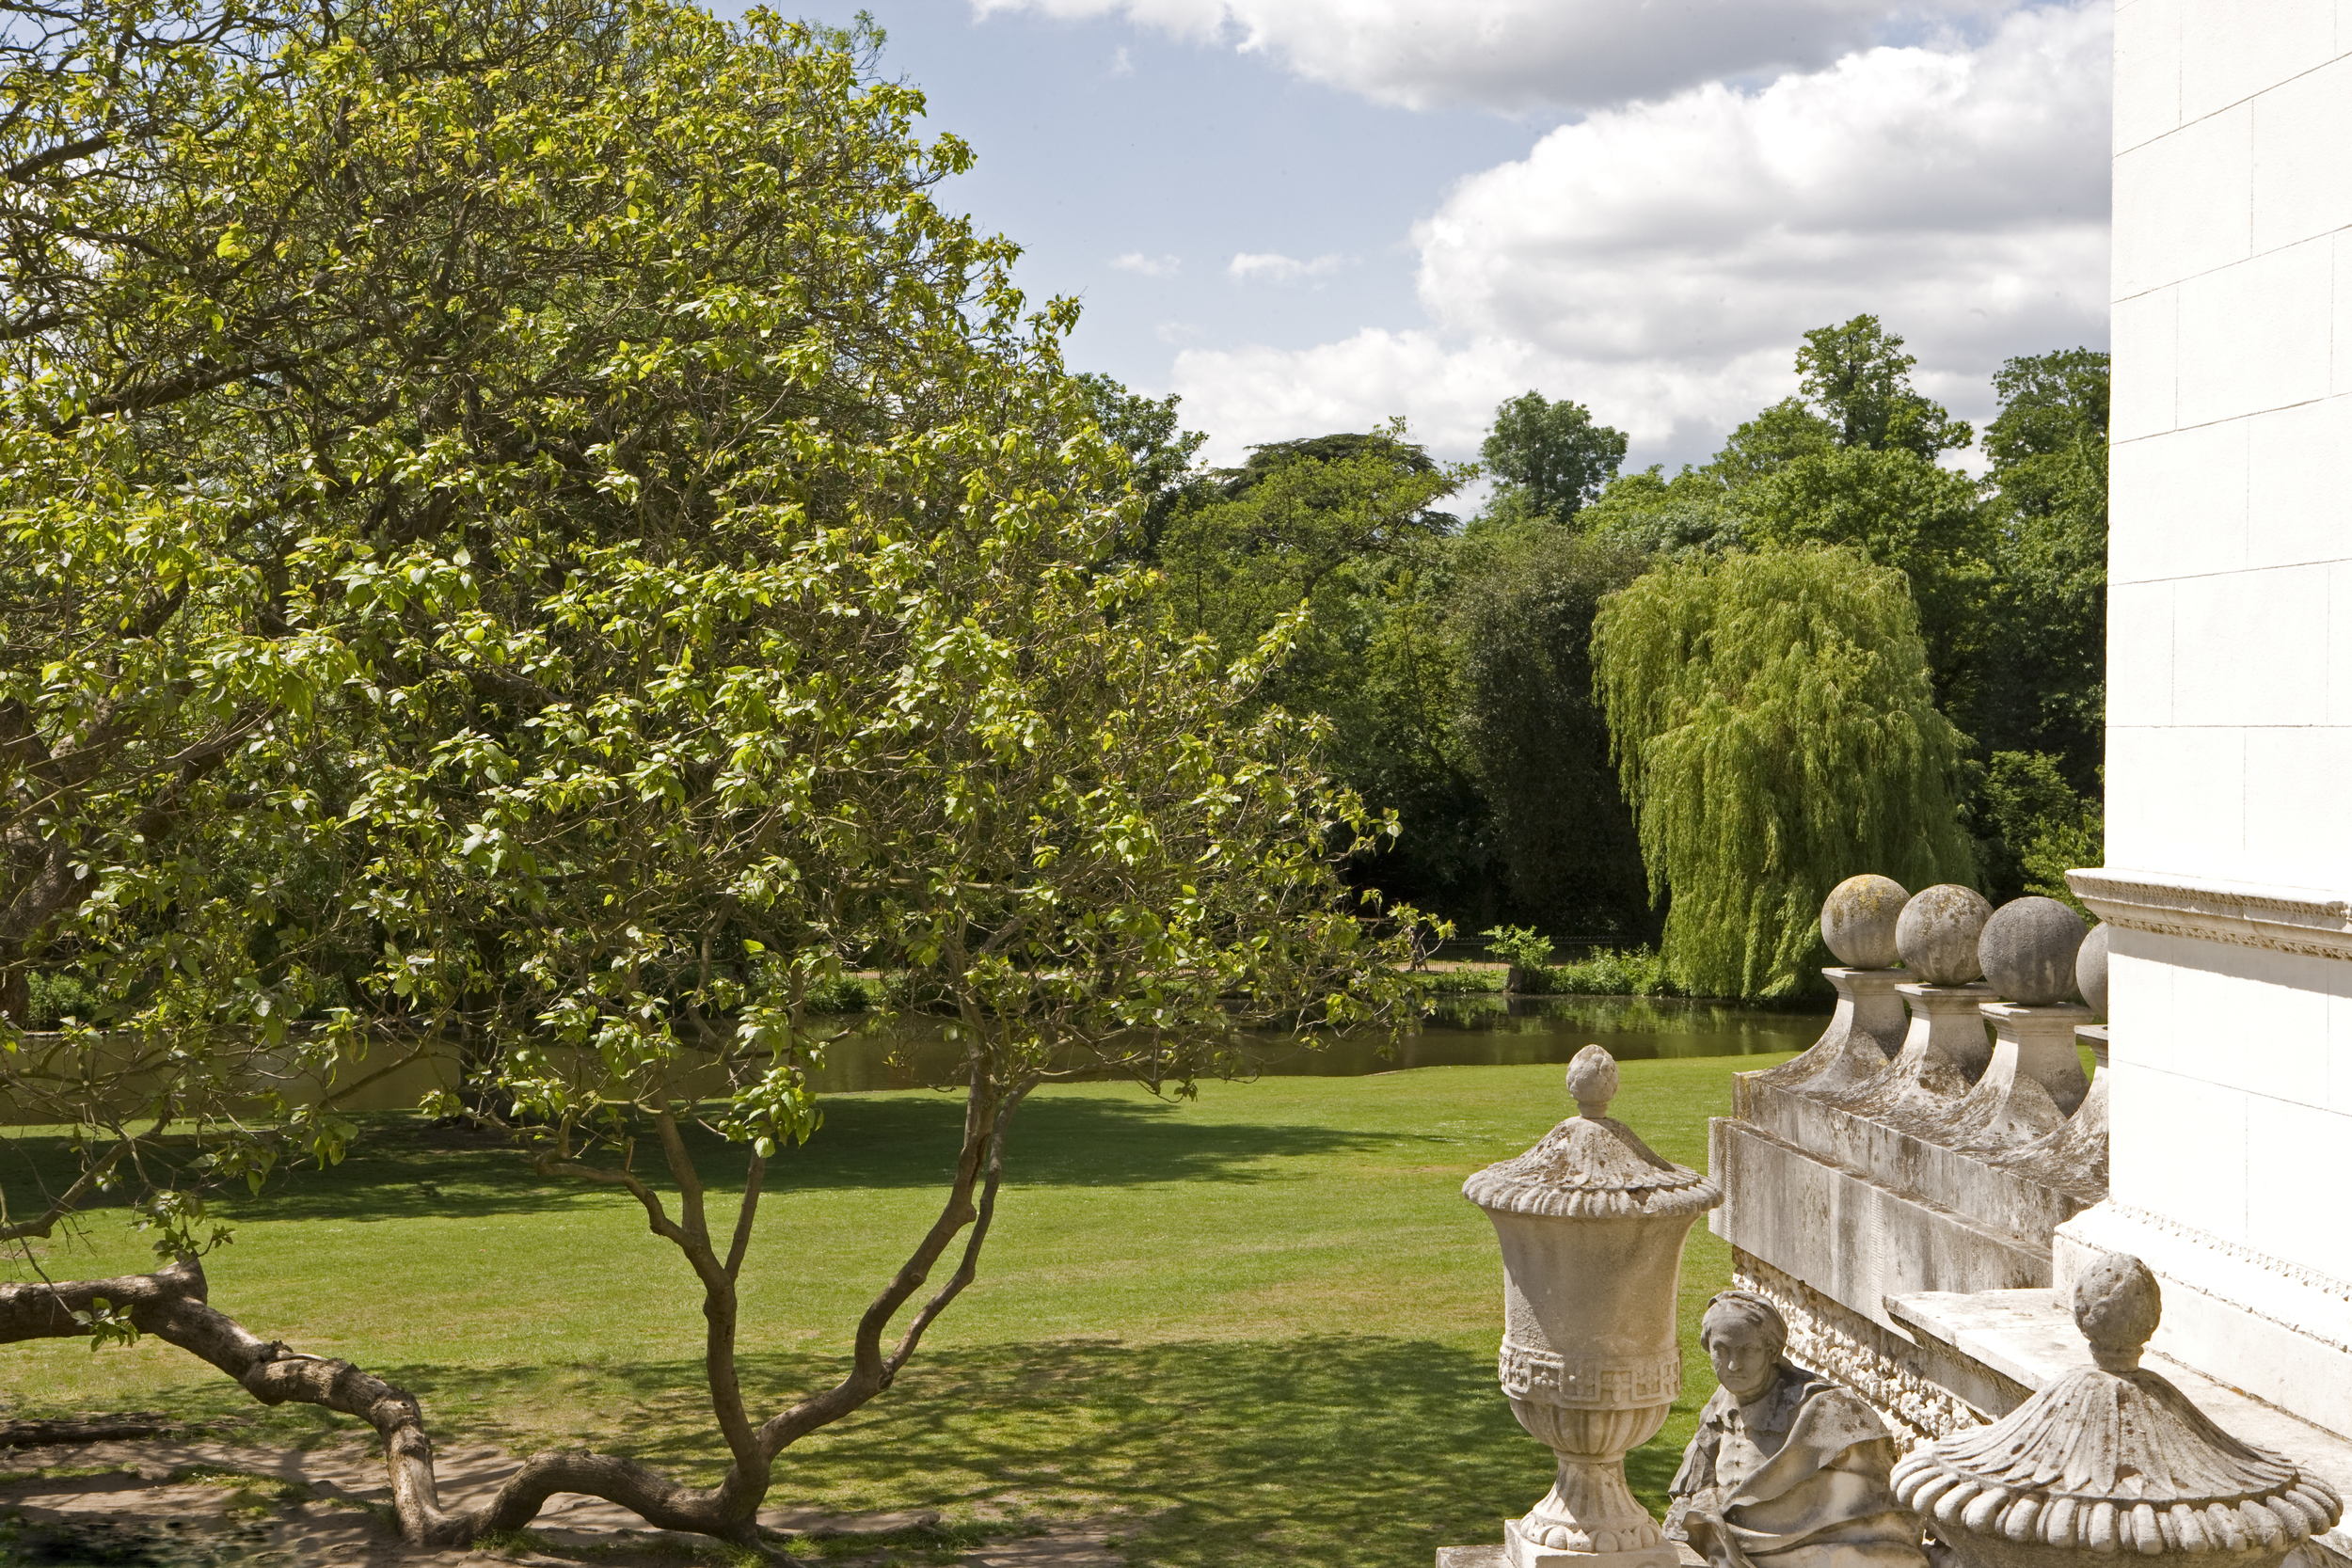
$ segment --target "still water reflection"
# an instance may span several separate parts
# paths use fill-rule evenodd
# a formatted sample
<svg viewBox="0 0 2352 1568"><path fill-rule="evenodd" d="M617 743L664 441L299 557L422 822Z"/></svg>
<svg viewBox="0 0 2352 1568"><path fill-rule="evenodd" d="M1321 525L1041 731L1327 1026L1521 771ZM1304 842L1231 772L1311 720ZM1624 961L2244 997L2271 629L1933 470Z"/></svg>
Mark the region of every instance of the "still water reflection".
<svg viewBox="0 0 2352 1568"><path fill-rule="evenodd" d="M1829 1011L1768 1009L1674 999L1603 997L1544 998L1507 1004L1497 995L1440 999L1431 1018L1392 1046L1380 1037L1343 1040L1310 1050L1281 1036L1256 1036L1252 1056L1255 1070L1268 1075L1352 1076L1431 1066L1565 1063L1587 1043L1599 1043L1620 1059L1737 1055L1802 1051L1815 1042L1827 1023ZM911 1087L942 1081L961 1054L935 1025L914 1020L884 1025L841 1020L851 1031L827 1048L825 1065L813 1075L818 1091L838 1093Z"/></svg>

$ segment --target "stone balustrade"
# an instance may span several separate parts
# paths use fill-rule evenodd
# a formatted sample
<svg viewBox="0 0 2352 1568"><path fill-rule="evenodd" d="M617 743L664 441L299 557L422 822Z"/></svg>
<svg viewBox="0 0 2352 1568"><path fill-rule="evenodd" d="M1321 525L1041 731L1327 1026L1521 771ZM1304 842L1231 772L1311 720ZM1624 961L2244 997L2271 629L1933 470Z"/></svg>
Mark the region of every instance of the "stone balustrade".
<svg viewBox="0 0 2352 1568"><path fill-rule="evenodd" d="M2106 1172L2106 1084L2085 1078L2076 1045L2099 1013L2072 1000L2084 932L2079 916L2051 899L2022 899L1996 911L1970 889L1945 886L1910 897L1883 877L1846 883L1824 907L1823 934L1842 966L1823 971L1839 995L1837 1011L1815 1047L1781 1067L1736 1078L1733 1114L1711 1124L1709 1162L1727 1196L1710 1227L1733 1244L1735 1278L1778 1304L1803 1359L1853 1386L1897 1420L1928 1436L1969 1417L1914 1386L1912 1343L1886 1303L1915 1292L2047 1288L2052 1282L2051 1231L2105 1196ZM1896 1007L1909 1014L1898 1034Z"/></svg>

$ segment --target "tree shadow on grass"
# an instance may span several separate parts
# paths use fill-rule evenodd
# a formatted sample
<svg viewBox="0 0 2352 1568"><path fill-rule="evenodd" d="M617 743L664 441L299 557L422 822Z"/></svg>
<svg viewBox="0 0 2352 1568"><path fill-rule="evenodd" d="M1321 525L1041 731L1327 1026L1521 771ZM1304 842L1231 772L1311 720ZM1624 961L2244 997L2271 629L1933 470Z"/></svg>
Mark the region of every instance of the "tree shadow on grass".
<svg viewBox="0 0 2352 1568"><path fill-rule="evenodd" d="M1129 1560L1167 1568L1286 1568L1303 1561L1422 1568L1439 1545L1500 1541L1502 1519L1525 1513L1551 1482L1551 1454L1520 1430L1495 1385L1492 1354L1432 1340L1332 1335L1280 1342L1193 1341L1135 1346L1091 1340L957 1349L919 1357L892 1388L856 1416L809 1437L779 1459L771 1504L850 1511L981 1506L1054 1520L1120 1518ZM615 1445L650 1464L708 1483L722 1460L696 1363L576 1370L581 1426L568 1440ZM437 1429L528 1449L533 1440L498 1417L516 1400L547 1409L548 1371L401 1370ZM778 1409L843 1371L836 1358L747 1357L745 1391L759 1410ZM1686 1397L1661 1435L1628 1462L1637 1495L1658 1513L1695 1414L1695 1400Z"/></svg>
<svg viewBox="0 0 2352 1568"><path fill-rule="evenodd" d="M1495 1385L1491 1352L1431 1339L1333 1335L1279 1341L1184 1341L1136 1346L1091 1340L950 1348L918 1356L891 1389L859 1413L785 1451L768 1502L839 1513L922 1508L1051 1521L1110 1521L1137 1568L1290 1568L1302 1561L1423 1568L1439 1545L1500 1541L1502 1520L1526 1512L1550 1484L1552 1456L1519 1429ZM490 1442L516 1453L583 1446L631 1454L694 1484L714 1482L724 1461L696 1361L467 1368L427 1364L370 1369L419 1395L437 1448ZM226 1439L296 1448L367 1439L362 1426L303 1405L262 1410L225 1378L205 1378L193 1363L191 1383L140 1399ZM773 1354L744 1358L744 1390L755 1412L772 1412L841 1375L843 1358ZM1658 1514L1704 1389L1679 1400L1664 1431L1627 1463L1635 1494Z"/></svg>
<svg viewBox="0 0 2352 1568"><path fill-rule="evenodd" d="M536 1173L504 1137L405 1115L360 1117L360 1136L336 1166L280 1169L256 1196L232 1188L220 1198L220 1208L240 1222L332 1218L343 1222L511 1214L583 1205L628 1207L632 1200L609 1189ZM1086 1097L1034 1099L1017 1117L1008 1157L1008 1181L1014 1186L1118 1186L1178 1181L1254 1183L1288 1180L1279 1161L1392 1146L1410 1134L1369 1134L1312 1124L1252 1125L1203 1121L1165 1101ZM807 1145L786 1149L770 1163L770 1191L940 1187L946 1181L961 1139L962 1110L960 1097L895 1096L824 1099L824 1125ZM77 1168L63 1136L24 1132L4 1139L0 1180L12 1211L23 1211L34 1191L63 1191ZM688 1136L701 1177L718 1197L740 1188L748 1151L695 1128ZM119 1190L88 1206L97 1210L128 1201Z"/></svg>

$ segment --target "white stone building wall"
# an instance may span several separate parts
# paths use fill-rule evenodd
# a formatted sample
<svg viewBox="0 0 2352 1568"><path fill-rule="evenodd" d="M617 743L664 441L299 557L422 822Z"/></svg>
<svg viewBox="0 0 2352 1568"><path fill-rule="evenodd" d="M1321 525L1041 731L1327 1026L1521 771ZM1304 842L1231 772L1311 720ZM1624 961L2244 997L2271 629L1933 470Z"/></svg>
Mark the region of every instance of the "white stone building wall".
<svg viewBox="0 0 2352 1568"><path fill-rule="evenodd" d="M2122 0L2117 8L2107 865L2207 882L2303 890L2320 904L2352 894L2352 0ZM2352 1225L2328 1223L2296 1196L2319 1150L2336 1167L2352 1159L2352 958L2119 929L2114 974L2114 1196L2238 1244L2352 1279Z"/></svg>

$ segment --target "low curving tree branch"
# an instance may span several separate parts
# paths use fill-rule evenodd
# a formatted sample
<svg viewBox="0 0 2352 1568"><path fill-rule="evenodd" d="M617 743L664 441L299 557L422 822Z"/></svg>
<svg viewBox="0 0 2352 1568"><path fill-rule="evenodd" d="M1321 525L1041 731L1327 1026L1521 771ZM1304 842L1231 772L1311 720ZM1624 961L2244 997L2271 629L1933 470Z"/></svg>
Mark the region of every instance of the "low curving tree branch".
<svg viewBox="0 0 2352 1568"><path fill-rule="evenodd" d="M119 1311L137 1328L210 1362L264 1404L310 1403L366 1422L383 1438L396 1516L405 1540L421 1546L466 1546L486 1532L520 1528L558 1492L596 1497L629 1509L655 1526L755 1545L757 1515L777 1456L795 1440L862 1407L891 1386L930 1324L974 1280L1000 1186L1009 1120L1035 1080L1004 1088L976 1070L956 1173L939 1216L862 1317L853 1369L834 1386L797 1402L755 1429L750 1426L736 1380L737 1280L765 1162L755 1161L746 1181L745 1206L724 1259L717 1255L704 1220L699 1180L689 1184L682 1219L670 1218L659 1194L634 1174L550 1159L538 1168L627 1189L642 1204L653 1230L680 1248L706 1289L707 1366L714 1406L734 1459L716 1487L691 1488L628 1457L583 1451L545 1451L532 1455L491 1498L473 1508L451 1512L437 1497L431 1444L416 1397L350 1363L265 1341L211 1306L201 1262L188 1257L151 1274L69 1283L0 1284L0 1342L87 1337L99 1314ZM923 1306L887 1354L881 1336L920 1288L957 1233L972 1227L955 1273ZM665 1115L664 1151L691 1174L691 1153Z"/></svg>

